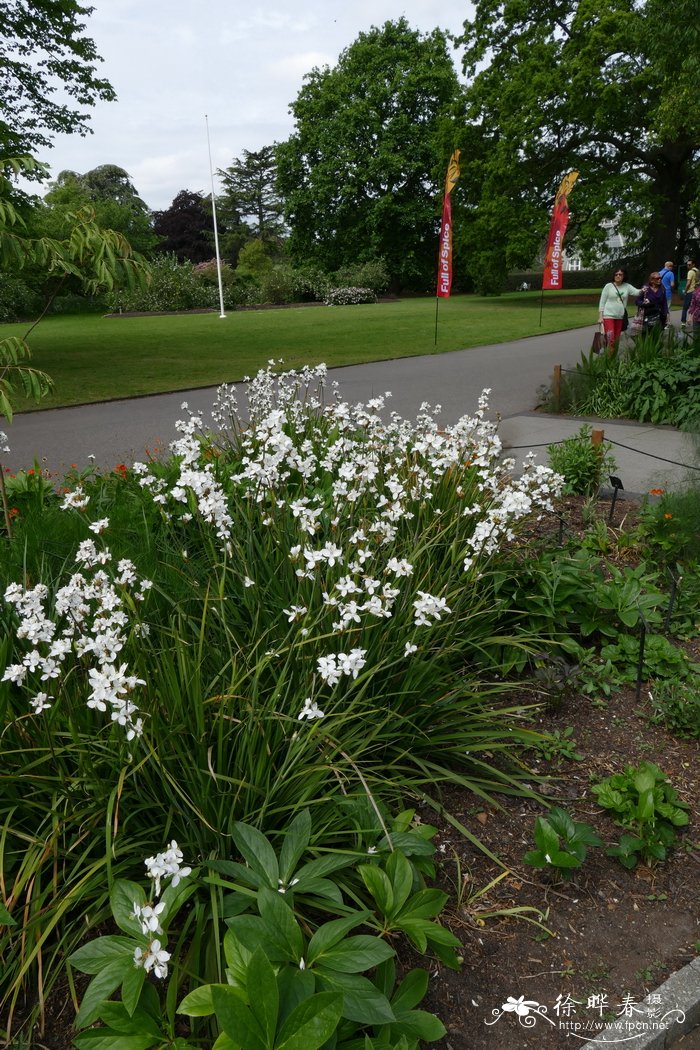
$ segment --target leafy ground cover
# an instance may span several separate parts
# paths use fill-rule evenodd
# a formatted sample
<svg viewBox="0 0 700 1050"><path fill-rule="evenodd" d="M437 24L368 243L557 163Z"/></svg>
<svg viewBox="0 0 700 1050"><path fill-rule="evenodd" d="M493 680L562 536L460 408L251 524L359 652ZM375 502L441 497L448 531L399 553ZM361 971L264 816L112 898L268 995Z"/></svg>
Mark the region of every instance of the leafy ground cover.
<svg viewBox="0 0 700 1050"><path fill-rule="evenodd" d="M633 888L647 879L687 915L698 914L695 883L681 881L696 849L698 701L698 530L692 497L664 495L622 528L610 528L591 503L558 504L559 481L547 470L526 465L521 479L512 478L482 401L475 416L443 431L434 420L380 422L381 398L363 407L325 399L313 389L322 372L278 379L267 369L251 388L244 429L229 391L221 391L213 438L196 417L183 420L172 458L101 477L76 472L59 498L28 482L12 542L3 544L2 724L2 1018L11 1045L66 1047L79 1006L79 1047L107 1037L112 1048L211 1046L210 1015L224 1028L216 1050L235 1050L234 1026L257 1025L258 1046L277 1047L314 1018L319 1048L416 1047L420 1040L467 1048L484 1021L468 1011L499 1008L478 982L498 969L515 1000L522 961L542 963L540 1000L579 963L552 965L590 942L567 929L602 929L591 902L640 907ZM639 767L629 778L652 777L637 816L608 809L598 786L644 760L661 766L660 779ZM641 926L636 942L653 972L690 949L689 939L665 937L671 955L648 959ZM636 691L641 625L648 630L641 677L655 699L625 704ZM608 994L623 994L628 973L616 973ZM487 1045L507 1048L502 1019Z"/></svg>
<svg viewBox="0 0 700 1050"><path fill-rule="evenodd" d="M460 295L440 303L438 345L434 347L435 303L433 299L410 299L363 306L298 308L236 311L222 321L218 313L130 317L67 316L46 319L31 333L32 365L52 376L56 389L38 406L45 408L238 381L247 375L253 375L272 358L283 358L290 369L324 361L329 367L478 346L576 327L590 322L594 312L591 294L547 293L540 327L540 296L534 293L514 293L494 299ZM0 338L25 335L27 325L1 325ZM17 399L17 409L25 412L37 407L32 401Z"/></svg>

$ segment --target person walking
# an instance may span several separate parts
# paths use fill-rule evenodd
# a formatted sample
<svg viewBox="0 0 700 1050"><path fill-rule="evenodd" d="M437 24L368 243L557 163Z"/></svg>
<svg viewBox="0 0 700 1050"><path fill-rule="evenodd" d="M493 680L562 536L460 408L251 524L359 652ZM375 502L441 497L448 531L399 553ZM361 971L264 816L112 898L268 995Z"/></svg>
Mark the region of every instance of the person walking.
<svg viewBox="0 0 700 1050"><path fill-rule="evenodd" d="M700 342L700 286L697 285L691 296L691 300L687 309L687 326L686 330L688 334L696 343Z"/></svg>
<svg viewBox="0 0 700 1050"><path fill-rule="evenodd" d="M655 271L650 274L648 283L644 285L636 299L637 306L642 308L643 314L643 334L656 330L659 331L667 326L668 321L669 309L666 292L661 282L660 272Z"/></svg>
<svg viewBox="0 0 700 1050"><path fill-rule="evenodd" d="M664 266L659 272L660 278L666 295L668 312L670 312L672 301L673 290L675 286L674 261L667 261Z"/></svg>
<svg viewBox="0 0 700 1050"><path fill-rule="evenodd" d="M688 312L697 284L698 272L694 259L687 259L687 276L681 315L681 327L685 326L687 321Z"/></svg>
<svg viewBox="0 0 700 1050"><path fill-rule="evenodd" d="M599 322L605 335L609 352L613 353L617 348L621 332L626 329L627 313L626 309L629 296L640 296L641 290L628 283L626 279L626 271L621 267L616 267L612 276L612 280L605 285L602 290L599 303Z"/></svg>

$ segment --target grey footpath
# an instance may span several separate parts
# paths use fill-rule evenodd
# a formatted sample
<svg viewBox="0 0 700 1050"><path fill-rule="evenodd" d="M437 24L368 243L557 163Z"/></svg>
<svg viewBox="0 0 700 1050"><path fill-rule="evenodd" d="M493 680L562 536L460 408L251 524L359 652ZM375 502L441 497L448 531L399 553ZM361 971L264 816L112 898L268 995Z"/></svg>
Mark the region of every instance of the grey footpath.
<svg viewBox="0 0 700 1050"><path fill-rule="evenodd" d="M534 412L538 387L548 383L555 365L571 369L591 344L594 326L570 331L536 336L514 342L334 369L329 372L329 380L336 382L344 399L353 403L391 392L388 408L412 419L424 402L441 406L440 420L447 425L476 410L481 391L490 389L490 414L501 417L499 436L520 462L531 448L537 462L547 463L546 446L577 432L583 421ZM35 459L48 471L61 477L74 463L82 468L90 455L99 469L110 469L120 463L129 464L167 446L176 436L175 421L183 416L182 401L209 420L217 388L211 387L166 394L20 414L7 429L11 451L4 461L12 470L29 467ZM612 440L617 472L627 493L645 493L651 488L677 488L700 469L700 451L688 437L671 428L614 422L594 425L602 427L606 440ZM231 382L237 383L241 378L232 359Z"/></svg>

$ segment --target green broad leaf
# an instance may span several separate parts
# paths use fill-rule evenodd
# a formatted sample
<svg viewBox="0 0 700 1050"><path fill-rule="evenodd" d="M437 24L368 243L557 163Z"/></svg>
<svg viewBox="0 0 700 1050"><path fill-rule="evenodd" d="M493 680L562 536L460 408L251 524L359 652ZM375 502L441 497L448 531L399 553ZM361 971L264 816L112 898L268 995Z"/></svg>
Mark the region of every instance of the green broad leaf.
<svg viewBox="0 0 700 1050"><path fill-rule="evenodd" d="M251 949L247 948L238 938L230 927L224 936L224 953L228 969L236 979L244 984L248 965L253 951L259 942L255 943Z"/></svg>
<svg viewBox="0 0 700 1050"><path fill-rule="evenodd" d="M395 1019L394 1012L387 998L365 977L353 974L348 974L327 970L319 967L317 971L317 980L327 990L341 993L343 997L342 1017L366 1025L374 1025L392 1023Z"/></svg>
<svg viewBox="0 0 700 1050"><path fill-rule="evenodd" d="M303 865L295 874L300 883L306 883L306 879L322 878L339 870L352 866L357 860L357 853L338 853L321 856Z"/></svg>
<svg viewBox="0 0 700 1050"><path fill-rule="evenodd" d="M394 903L391 883L386 873L374 865L360 865L357 869L366 887L372 896L380 913L385 916L392 912Z"/></svg>
<svg viewBox="0 0 700 1050"><path fill-rule="evenodd" d="M311 835L312 822L310 813L307 809L300 812L286 829L279 859L280 877L284 884L288 884L295 873L295 869L301 858L308 847Z"/></svg>
<svg viewBox="0 0 700 1050"><path fill-rule="evenodd" d="M535 842L540 851L544 854L551 855L559 850L560 842L559 836L546 817L538 816L535 821L534 834Z"/></svg>
<svg viewBox="0 0 700 1050"><path fill-rule="evenodd" d="M351 915L325 923L313 935L308 945L306 961L307 965L311 965L324 954L345 938L349 932L364 921L371 913L367 911L355 911Z"/></svg>
<svg viewBox="0 0 700 1050"><path fill-rule="evenodd" d="M277 975L277 981L280 1005L279 1010L279 1019L282 1024L296 1007L314 994L316 985L314 974L307 969L302 969L295 967L284 967Z"/></svg>
<svg viewBox="0 0 700 1050"><path fill-rule="evenodd" d="M7 925L12 926L17 925L16 920L14 920L10 913L1 901L0 903L0 925Z"/></svg>
<svg viewBox="0 0 700 1050"><path fill-rule="evenodd" d="M652 820L655 812L655 803L653 791L648 789L640 792L637 804L637 816L640 821L645 822Z"/></svg>
<svg viewBox="0 0 700 1050"><path fill-rule="evenodd" d="M223 1031L216 1040L211 1050L242 1050L241 1044L233 1039Z"/></svg>
<svg viewBox="0 0 700 1050"><path fill-rule="evenodd" d="M260 916L242 915L228 921L229 929L236 939L252 954L260 946L273 964L279 964L291 961L284 940L278 936L277 931L267 923Z"/></svg>
<svg viewBox="0 0 700 1050"><path fill-rule="evenodd" d="M416 967L406 975L396 991L391 1001L392 1006L398 1018L400 1012L414 1009L423 999L427 993L429 978L427 971Z"/></svg>
<svg viewBox="0 0 700 1050"><path fill-rule="evenodd" d="M126 974L122 983L122 1001L128 1014L132 1015L138 1005L143 987L145 982L146 975L143 967L133 966Z"/></svg>
<svg viewBox="0 0 700 1050"><path fill-rule="evenodd" d="M96 974L103 970L107 964L125 959L133 963L135 944L133 940L117 936L105 936L92 941L78 949L70 956L69 961L73 967L83 973L90 974Z"/></svg>
<svg viewBox="0 0 700 1050"><path fill-rule="evenodd" d="M432 888L421 890L411 896L401 912L401 918L419 918L424 919L435 918L443 909L448 899L448 895L440 890Z"/></svg>
<svg viewBox="0 0 700 1050"><path fill-rule="evenodd" d="M413 873L409 862L401 851L395 850L388 858L385 865L385 870L392 887L393 903L391 916L399 913L409 896L413 887Z"/></svg>
<svg viewBox="0 0 700 1050"><path fill-rule="evenodd" d="M295 1008L282 1026L275 1044L276 1050L317 1050L332 1037L336 1030L342 1014L343 998L341 994L330 992L322 992L314 995Z"/></svg>
<svg viewBox="0 0 700 1050"><path fill-rule="evenodd" d="M248 968L247 977L248 998L252 1012L258 1024L264 1035L266 1046L273 1046L279 1011L279 996L276 978L274 971L264 952L259 947L253 954Z"/></svg>
<svg viewBox="0 0 700 1050"><path fill-rule="evenodd" d="M251 869L257 873L271 889L277 890L279 883L279 869L276 855L268 840L258 829L240 822L235 822L233 830L233 838L237 847Z"/></svg>
<svg viewBox="0 0 700 1050"><path fill-rule="evenodd" d="M540 868L545 868L549 866L544 854L539 850L533 850L525 853L523 857L523 862L533 867Z"/></svg>
<svg viewBox="0 0 700 1050"><path fill-rule="evenodd" d="M427 950L428 943L426 930L432 925L428 920L420 919L402 919L396 924L406 935L417 950L423 955Z"/></svg>
<svg viewBox="0 0 700 1050"><path fill-rule="evenodd" d="M198 1050L200 1049L181 1037L177 1037L169 1046L170 1050Z"/></svg>
<svg viewBox="0 0 700 1050"><path fill-rule="evenodd" d="M640 794L653 791L658 778L656 774L658 771L657 767L641 763L639 769L633 779L634 786Z"/></svg>
<svg viewBox="0 0 700 1050"><path fill-rule="evenodd" d="M164 1038L160 1026L155 1019L142 1009L137 1009L130 1015L124 1004L117 1001L103 1003L99 1018L110 1028L122 1034L134 1034L154 1036L158 1038Z"/></svg>
<svg viewBox="0 0 700 1050"><path fill-rule="evenodd" d="M567 812L559 807L555 807L547 813L546 819L555 833L566 840L573 838L575 834L576 828L573 820Z"/></svg>
<svg viewBox="0 0 700 1050"><path fill-rule="evenodd" d="M143 907L146 902L146 896L144 890L139 884L125 880L117 879L113 885L110 897L110 905L115 922L125 933L141 935L141 925L134 915L134 904Z"/></svg>
<svg viewBox="0 0 700 1050"><path fill-rule="evenodd" d="M554 853L551 858L552 866L559 868L571 869L579 867L581 865L581 861L576 855L559 850Z"/></svg>
<svg viewBox="0 0 700 1050"><path fill-rule="evenodd" d="M179 881L177 887L169 883L160 896L160 903L164 903L165 907L160 917L161 926L165 929L186 902L195 892L197 888L196 879L199 870L194 868L190 876Z"/></svg>
<svg viewBox="0 0 700 1050"><path fill-rule="evenodd" d="M223 985L212 985L212 994L217 1020L226 1033L232 1040L238 1040L245 1050L268 1050L269 1044L265 1041L263 1032L257 1020L247 1006L243 1003L235 990Z"/></svg>
<svg viewBox="0 0 700 1050"><path fill-rule="evenodd" d="M75 1036L73 1041L78 1050L148 1050L162 1040L160 1036L127 1034L121 1034L105 1027L104 1029L91 1029Z"/></svg>
<svg viewBox="0 0 700 1050"><path fill-rule="evenodd" d="M395 850L400 850L405 857L420 856L433 856L435 852L435 847L432 842L425 838L417 830L412 832L391 831L389 837L390 841ZM385 835L378 843L378 850L383 851L390 849Z"/></svg>
<svg viewBox="0 0 700 1050"><path fill-rule="evenodd" d="M265 887L258 893L258 905L261 917L268 924L276 931L277 938L284 944L291 961L298 962L303 952L303 940L300 927L291 909L284 899L283 895Z"/></svg>
<svg viewBox="0 0 700 1050"><path fill-rule="evenodd" d="M208 868L221 874L237 880L245 886L251 886L256 889L268 884L268 880L257 872L236 861L220 860L211 860L206 863ZM222 885L225 889L227 884L207 877L203 880L208 883L212 882L217 885ZM234 889L233 885L229 888Z"/></svg>
<svg viewBox="0 0 700 1050"><path fill-rule="evenodd" d="M320 878L310 878L302 876L298 878L298 883L293 887L293 891L297 897L301 896L310 897L323 898L337 904L343 905L343 898L342 893L337 884L330 879Z"/></svg>
<svg viewBox="0 0 700 1050"><path fill-rule="evenodd" d="M212 991L213 985L204 985L189 993L182 1001L177 1009L177 1013L196 1017L209 1016L214 1013L214 1007Z"/></svg>
<svg viewBox="0 0 700 1050"><path fill-rule="evenodd" d="M395 955L394 950L386 942L375 936L362 935L349 938L322 953L319 958L324 967L347 973L360 973L380 964Z"/></svg>
<svg viewBox="0 0 700 1050"><path fill-rule="evenodd" d="M397 1022L391 1026L392 1034L403 1035L412 1039L422 1040L428 1042L434 1042L446 1035L446 1028L438 1017L426 1011L411 1010L406 1012L397 1013Z"/></svg>
<svg viewBox="0 0 700 1050"><path fill-rule="evenodd" d="M106 964L93 978L85 992L75 1023L75 1028L84 1028L95 1022L100 1015L100 1008L103 1002L108 999L134 966L133 956L112 961Z"/></svg>

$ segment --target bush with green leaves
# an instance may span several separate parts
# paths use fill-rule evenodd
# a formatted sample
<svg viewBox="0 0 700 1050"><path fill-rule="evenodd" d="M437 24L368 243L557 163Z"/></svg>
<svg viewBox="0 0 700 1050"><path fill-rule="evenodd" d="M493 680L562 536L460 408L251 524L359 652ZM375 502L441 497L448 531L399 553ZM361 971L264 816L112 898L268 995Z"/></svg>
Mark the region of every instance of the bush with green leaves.
<svg viewBox="0 0 700 1050"><path fill-rule="evenodd" d="M328 290L324 299L325 305L335 306L365 304L376 303L377 299L376 295L372 289L360 287L335 287Z"/></svg>
<svg viewBox="0 0 700 1050"><path fill-rule="evenodd" d="M133 877L134 858L148 853L155 826L176 839L193 862L225 856L233 828L241 819L273 835L284 831L299 810L311 806L328 843L341 836L342 797L368 792L387 800L429 792L442 782L456 782L488 799L497 791L528 793L532 790L517 753L532 740L531 713L506 682L517 653L542 647L523 630L511 637L512 619L492 604L487 579L498 571L513 572L506 545L528 515L550 505L559 483L551 473L529 466L514 479L500 459L500 443L483 398L476 415L445 429L424 412L417 423L382 416L383 398L355 406L324 395L325 368L276 376L266 369L247 387L247 403L239 409L234 390L221 389L212 434L197 415L181 420L171 456L103 477L77 476L60 504L26 522L0 554L3 587L0 701L4 787L0 808L3 878L12 912L24 925L0 932L1 997L10 1014L41 964L46 993L90 921L104 919L110 880Z"/></svg>
<svg viewBox="0 0 700 1050"><path fill-rule="evenodd" d="M608 440L595 445L592 441L592 431L590 425L584 424L576 434L556 444L549 445L547 449L550 465L553 470L564 477L566 486L565 491L570 493L591 496L596 494L603 480L616 469L611 444Z"/></svg>
<svg viewBox="0 0 700 1050"><path fill-rule="evenodd" d="M625 868L633 868L640 859L647 865L666 859L668 849L675 843L678 828L684 827L689 823L688 805L680 799L663 771L652 762L642 761L637 767L627 766L623 773L614 774L591 788L600 806L614 812L617 823L626 829L618 845L608 848L607 854L618 859Z"/></svg>
<svg viewBox="0 0 700 1050"><path fill-rule="evenodd" d="M389 273L385 261L381 258L351 265L346 265L331 275L332 284L336 287L357 287L371 289L376 295L380 295L387 290L389 283Z"/></svg>
<svg viewBox="0 0 700 1050"><path fill-rule="evenodd" d="M131 312L164 312L195 309L215 308L219 305L218 288L213 282L200 278L190 262L180 263L174 254L165 253L156 257L150 265L150 279L145 287L132 289L124 288L113 289L107 297L108 308L114 313Z"/></svg>
<svg viewBox="0 0 700 1050"><path fill-rule="evenodd" d="M29 283L21 278L5 273L0 273L0 323L27 320L36 316L41 310L43 303L40 295Z"/></svg>
<svg viewBox="0 0 700 1050"><path fill-rule="evenodd" d="M655 724L661 724L676 736L683 738L700 738L700 676L696 674L686 678L672 678L655 682L648 694L652 711L651 721Z"/></svg>
<svg viewBox="0 0 700 1050"><path fill-rule="evenodd" d="M526 853L523 858L524 862L531 866L553 873L558 877L569 878L574 870L582 866L585 860L589 846L602 846L603 842L588 823L574 821L566 811L559 807L554 807L544 816L537 816L535 823L534 836L536 848Z"/></svg>
<svg viewBox="0 0 700 1050"><path fill-rule="evenodd" d="M153 882L150 901L139 884L118 880L109 895L113 919L123 936L103 936L79 948L71 957L71 966L94 976L83 997L76 1024L80 1028L103 1024L75 1037L76 1047L90 1047L99 1037L117 1050L126 1034L142 1038L141 1048L172 1046L175 997L183 997L176 1013L192 1019L192 1038L200 1041L205 1027L219 1050L281 1050L294 1046L308 1050L331 1042L340 1050L364 1050L366 1043L418 1050L419 1042L439 1040L447 1031L435 1015L416 1009L428 989L428 972L415 968L396 984L395 937L405 935L419 952L436 953L444 964L458 969L460 942L436 921L448 895L425 887L410 856L430 857L435 828L413 827L413 812L402 813L368 851L337 850L308 858L313 830L310 812L303 809L289 825L279 852L256 828L238 822L231 837L241 859L212 861L208 874L190 871L176 842L145 864ZM192 946L206 937L213 951L217 980L198 980ZM195 899L207 900L214 892L220 906L206 914L207 929L214 922L212 934L177 916L184 903L204 917ZM164 995L165 1009L146 980L149 973L165 983L173 967ZM177 938L172 953L167 939L172 925ZM171 882L161 895L161 880ZM174 1045L190 1046L182 1037ZM107 1001L119 988L120 998ZM216 955L222 943L224 959Z"/></svg>

